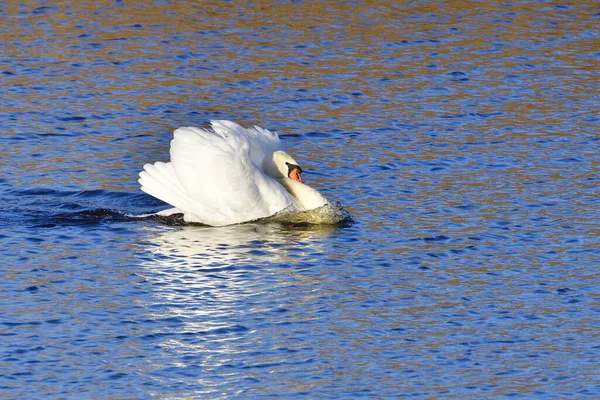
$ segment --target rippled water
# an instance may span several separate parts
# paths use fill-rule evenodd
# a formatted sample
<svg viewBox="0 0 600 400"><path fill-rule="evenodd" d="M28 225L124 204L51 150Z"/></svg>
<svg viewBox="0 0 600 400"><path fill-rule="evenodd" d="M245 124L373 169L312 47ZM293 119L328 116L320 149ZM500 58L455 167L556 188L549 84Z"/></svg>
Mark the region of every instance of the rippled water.
<svg viewBox="0 0 600 400"><path fill-rule="evenodd" d="M183 2L97 2L88 4L0 2L0 81L3 85L0 106L0 258L3 278L0 287L0 398L215 398L285 396L289 397L540 398L596 398L600 396L600 292L599 108L600 10L595 2L520 1L509 3L419 1L397 5L392 2L298 2L198 5ZM172 129L182 125L201 125L216 117L278 131L289 152L303 164L306 180L333 201L341 201L356 220L349 227L297 226L273 222L217 228L169 225L158 220L132 217L166 207L138 190L136 179L143 163L167 159Z"/></svg>

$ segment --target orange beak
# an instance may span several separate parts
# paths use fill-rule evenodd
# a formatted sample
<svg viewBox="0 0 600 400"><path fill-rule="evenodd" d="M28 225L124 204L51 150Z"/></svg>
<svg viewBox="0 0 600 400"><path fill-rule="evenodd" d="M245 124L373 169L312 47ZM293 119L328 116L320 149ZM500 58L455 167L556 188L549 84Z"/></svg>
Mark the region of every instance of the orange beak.
<svg viewBox="0 0 600 400"><path fill-rule="evenodd" d="M301 174L298 169L295 168L290 171L289 175L288 175L290 179L292 179L301 183L303 183L303 181L301 177Z"/></svg>

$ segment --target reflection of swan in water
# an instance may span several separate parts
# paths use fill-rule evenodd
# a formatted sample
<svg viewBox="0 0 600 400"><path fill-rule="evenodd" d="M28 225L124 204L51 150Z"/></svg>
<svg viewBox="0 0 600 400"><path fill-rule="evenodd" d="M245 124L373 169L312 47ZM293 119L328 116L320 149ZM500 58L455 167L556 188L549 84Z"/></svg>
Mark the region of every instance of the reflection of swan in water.
<svg viewBox="0 0 600 400"><path fill-rule="evenodd" d="M338 236L341 232L338 228L319 226L289 229L277 223L260 223L218 228L187 226L174 228L161 226L158 233L156 226L147 226L141 233L145 238L140 258L143 263L144 287L149 289L149 295L141 296L138 304L145 310L143 328L147 341L163 350L147 352L146 360L151 369L168 368L166 375L159 370L160 387L166 387L164 380L169 379L178 384L192 380L196 389L200 384L208 397L219 397L224 393L233 398L240 393L229 392L230 382L238 382L246 372L245 367L255 365L268 365L271 371L293 368L303 368L310 358L304 350L312 354L314 343L290 342L289 336L294 329L307 330L309 325L329 316L318 312L323 306L316 293L324 277L311 272L330 252L331 236ZM215 379L215 375L230 376L227 380Z"/></svg>
<svg viewBox="0 0 600 400"><path fill-rule="evenodd" d="M296 254L309 252L313 254L322 252L320 237L334 234L339 230L335 227L324 225L301 228L286 228L277 223L251 223L234 226L218 227L185 226L162 232L148 239L152 246L149 250L161 258L156 260L158 269L165 264L170 264L170 260L181 266L186 264L198 270L214 265L227 266L232 263L257 263L264 262L273 263L282 262L286 263L293 262Z"/></svg>
<svg viewBox="0 0 600 400"><path fill-rule="evenodd" d="M208 332L215 329L228 328L235 329L239 323L240 312L244 313L249 304L263 304L265 308L278 309L281 296L290 298L288 292L304 281L312 286L314 279L297 275L294 269L318 264L328 253L327 245L330 241L327 237L338 233L340 229L329 226L313 226L303 229L288 229L276 223L261 223L216 228L210 227L187 226L175 228L152 235L153 227L144 232L148 236L144 243L143 274L152 286L152 296L149 304L145 305L149 312L149 319L180 317L184 325L177 328L189 332Z"/></svg>

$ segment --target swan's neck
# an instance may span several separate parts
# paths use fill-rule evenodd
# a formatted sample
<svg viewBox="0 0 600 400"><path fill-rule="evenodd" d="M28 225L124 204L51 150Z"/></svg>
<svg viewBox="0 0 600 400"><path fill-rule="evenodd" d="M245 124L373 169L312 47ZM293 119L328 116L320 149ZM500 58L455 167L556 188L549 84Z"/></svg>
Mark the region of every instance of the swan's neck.
<svg viewBox="0 0 600 400"><path fill-rule="evenodd" d="M306 210L314 209L328 204L328 201L317 191L309 186L290 178L286 176L288 168L285 164L286 158L296 164L295 160L282 151L277 151L265 157L261 164L261 168L265 174L272 178L277 180L290 194L296 198L302 207Z"/></svg>
<svg viewBox="0 0 600 400"><path fill-rule="evenodd" d="M295 197L305 210L311 210L322 206L329 203L328 202L323 195L322 195L316 190L309 186L286 177L278 179L278 181L289 193Z"/></svg>

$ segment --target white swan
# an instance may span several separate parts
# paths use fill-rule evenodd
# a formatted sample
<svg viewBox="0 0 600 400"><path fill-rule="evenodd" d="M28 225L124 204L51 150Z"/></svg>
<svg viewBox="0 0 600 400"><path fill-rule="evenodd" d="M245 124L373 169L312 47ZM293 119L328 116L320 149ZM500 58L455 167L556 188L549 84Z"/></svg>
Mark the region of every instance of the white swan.
<svg viewBox="0 0 600 400"><path fill-rule="evenodd" d="M158 214L165 215L183 213L185 221L215 226L230 225L268 217L282 210L303 211L319 208L329 203L318 191L303 183L301 176L302 170L298 164L291 156L284 152L278 135L257 126L246 129L232 121L211 121L212 130L193 127L183 127L175 130L170 149L170 163L159 162L144 165L138 181L141 185L141 190L175 207Z"/></svg>

